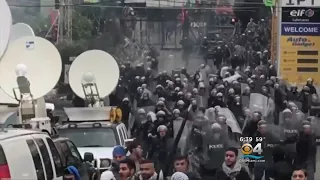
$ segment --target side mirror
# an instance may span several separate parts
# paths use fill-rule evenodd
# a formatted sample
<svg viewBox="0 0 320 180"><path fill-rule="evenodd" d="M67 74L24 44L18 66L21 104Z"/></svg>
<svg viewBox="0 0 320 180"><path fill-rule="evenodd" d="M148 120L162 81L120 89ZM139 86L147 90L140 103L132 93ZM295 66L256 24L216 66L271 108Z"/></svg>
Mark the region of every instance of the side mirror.
<svg viewBox="0 0 320 180"><path fill-rule="evenodd" d="M84 161L87 162L92 162L94 159L94 155L90 152L85 152L84 157Z"/></svg>

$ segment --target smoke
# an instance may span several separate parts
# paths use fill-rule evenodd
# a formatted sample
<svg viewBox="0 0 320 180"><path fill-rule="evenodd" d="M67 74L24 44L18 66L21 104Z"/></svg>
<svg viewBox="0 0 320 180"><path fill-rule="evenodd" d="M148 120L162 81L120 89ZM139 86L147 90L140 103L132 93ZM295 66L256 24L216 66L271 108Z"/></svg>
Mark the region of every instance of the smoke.
<svg viewBox="0 0 320 180"><path fill-rule="evenodd" d="M48 31L50 27L49 14L50 10L47 8L45 9L41 7L39 1L38 2L34 0L8 0L7 2L10 7L12 18L13 24L18 23L25 23L31 26L33 29L36 35L41 35L41 32L45 31L47 32Z"/></svg>

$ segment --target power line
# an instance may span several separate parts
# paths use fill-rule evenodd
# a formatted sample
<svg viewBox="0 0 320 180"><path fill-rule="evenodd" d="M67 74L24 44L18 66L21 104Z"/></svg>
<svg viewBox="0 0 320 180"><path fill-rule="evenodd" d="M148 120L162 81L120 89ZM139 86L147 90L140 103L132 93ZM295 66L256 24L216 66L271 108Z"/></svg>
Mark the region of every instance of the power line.
<svg viewBox="0 0 320 180"><path fill-rule="evenodd" d="M106 8L123 8L123 6L118 6L100 5L94 5L76 4L70 5L72 4L68 5L61 5L59 6L63 6L82 7L87 7ZM162 6L158 7L158 6L156 7L132 7L135 9L160 9L158 8L165 9L180 9L180 11L182 7L177 7L179 6L174 7L170 6ZM220 9L226 6L221 6L220 8L218 7L213 8L201 7L183 7L184 9L189 10L222 10ZM20 5L11 4L8 6L13 7L56 7L53 5L24 5L18 4ZM246 6L248 7L234 7L231 9L236 10L241 10L246 11L252 9L252 10L257 9L255 10L260 9L260 7L256 7L252 6L253 7Z"/></svg>

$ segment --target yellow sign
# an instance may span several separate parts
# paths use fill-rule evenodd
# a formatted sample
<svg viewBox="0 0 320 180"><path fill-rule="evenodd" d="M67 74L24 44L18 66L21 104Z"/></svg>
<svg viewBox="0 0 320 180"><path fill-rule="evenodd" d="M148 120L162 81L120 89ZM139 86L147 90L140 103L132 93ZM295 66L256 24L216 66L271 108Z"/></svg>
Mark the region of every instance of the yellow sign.
<svg viewBox="0 0 320 180"><path fill-rule="evenodd" d="M320 82L320 75L319 77L320 69L320 37L314 36L280 36L280 74L283 79L291 83L304 84L308 78L313 78L316 84Z"/></svg>
<svg viewBox="0 0 320 180"><path fill-rule="evenodd" d="M310 49L318 50L320 47L320 37L314 36L281 36L281 47L287 49L285 48L294 49Z"/></svg>

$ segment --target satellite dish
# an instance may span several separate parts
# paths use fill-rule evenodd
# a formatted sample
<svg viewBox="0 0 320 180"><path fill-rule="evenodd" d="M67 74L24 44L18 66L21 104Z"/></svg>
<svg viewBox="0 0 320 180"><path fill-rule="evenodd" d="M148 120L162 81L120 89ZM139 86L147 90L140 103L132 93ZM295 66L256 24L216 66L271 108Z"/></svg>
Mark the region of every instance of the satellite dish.
<svg viewBox="0 0 320 180"><path fill-rule="evenodd" d="M23 23L17 23L12 26L10 41L11 42L12 42L20 38L27 36L35 36L33 29L27 24Z"/></svg>
<svg viewBox="0 0 320 180"><path fill-rule="evenodd" d="M52 43L41 37L36 37L29 36L18 39L10 44L6 52L2 58L0 64L0 86L6 94L15 99L14 91L12 90L18 88L17 79L18 75L26 77L30 84L30 91L33 96L33 99L37 99L45 95L54 88L60 77L62 68L62 64L60 55L58 51ZM17 95L19 96L19 91L17 91Z"/></svg>
<svg viewBox="0 0 320 180"><path fill-rule="evenodd" d="M120 74L119 68L117 63L115 59L109 54L103 51L99 50L90 50L81 54L75 59L71 65L69 72L69 83L74 93L78 96L84 99L86 98L83 89L82 84L84 81L89 83L89 82L93 81L96 83L99 93L100 98L103 98L109 95L117 86Z"/></svg>
<svg viewBox="0 0 320 180"><path fill-rule="evenodd" d="M15 99L9 96L0 88L0 104L19 104L19 102Z"/></svg>
<svg viewBox="0 0 320 180"><path fill-rule="evenodd" d="M2 57L7 48L9 42L11 30L12 22L12 18L10 10L6 0L0 0L0 20L1 24L0 29L1 34L0 37L0 58Z"/></svg>

